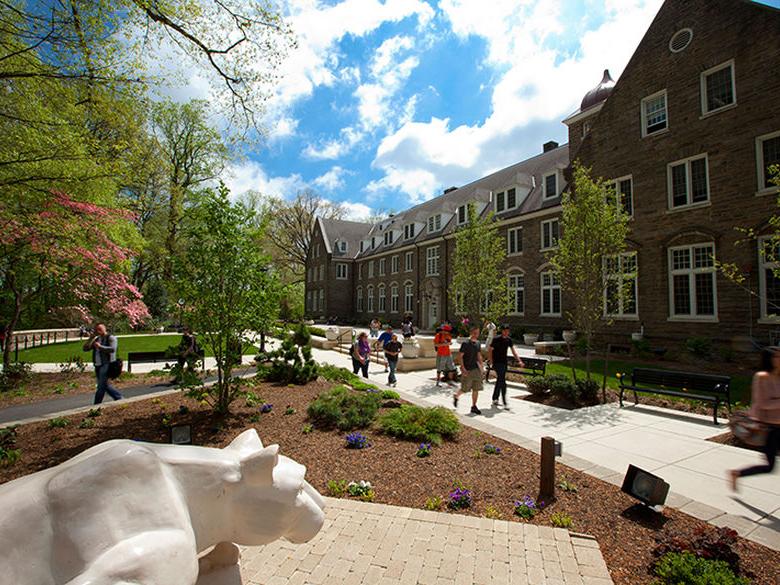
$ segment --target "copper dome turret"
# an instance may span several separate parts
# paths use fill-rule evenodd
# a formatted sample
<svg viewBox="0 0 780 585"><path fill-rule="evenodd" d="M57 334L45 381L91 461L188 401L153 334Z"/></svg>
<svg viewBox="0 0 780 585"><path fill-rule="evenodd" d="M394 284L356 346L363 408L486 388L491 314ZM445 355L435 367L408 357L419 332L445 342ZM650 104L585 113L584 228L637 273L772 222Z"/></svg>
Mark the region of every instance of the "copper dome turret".
<svg viewBox="0 0 780 585"><path fill-rule="evenodd" d="M615 85L614 81L611 77L607 68L604 71L603 77L599 85L587 92L581 102L580 111L584 111L602 102L607 99Z"/></svg>

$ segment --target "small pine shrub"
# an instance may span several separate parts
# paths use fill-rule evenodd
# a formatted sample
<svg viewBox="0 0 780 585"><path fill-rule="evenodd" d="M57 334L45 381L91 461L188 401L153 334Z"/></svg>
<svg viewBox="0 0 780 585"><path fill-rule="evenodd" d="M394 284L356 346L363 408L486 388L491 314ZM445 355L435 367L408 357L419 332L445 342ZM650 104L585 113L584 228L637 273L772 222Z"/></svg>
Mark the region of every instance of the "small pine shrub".
<svg viewBox="0 0 780 585"><path fill-rule="evenodd" d="M309 424L305 424L302 429L302 433L305 434L309 434L313 432L313 425Z"/></svg>
<svg viewBox="0 0 780 585"><path fill-rule="evenodd" d="M10 364L0 372L0 392L16 389L26 383L31 379L32 371L30 363L18 362Z"/></svg>
<svg viewBox="0 0 780 585"><path fill-rule="evenodd" d="M660 558L654 567L654 574L659 578L654 581L652 585L749 585L749 580L737 576L726 562L699 557L689 552L676 553L671 551Z"/></svg>
<svg viewBox="0 0 780 585"><path fill-rule="evenodd" d="M17 448L16 442L17 438L17 426L13 426L0 429L0 465L7 466L15 464L21 457L21 450Z"/></svg>
<svg viewBox="0 0 780 585"><path fill-rule="evenodd" d="M577 402L585 404L592 404L598 401L598 395L600 388L598 384L595 380L580 379L575 383L576 389L576 394Z"/></svg>
<svg viewBox="0 0 780 585"><path fill-rule="evenodd" d="M101 409L99 408L93 408L88 411L86 416L90 418L94 418L102 415Z"/></svg>
<svg viewBox="0 0 780 585"><path fill-rule="evenodd" d="M309 404L307 411L309 417L314 425L324 429L337 428L341 430L350 430L369 426L375 419L381 400L378 394L371 393L353 392L343 386L336 386L326 393L319 396Z"/></svg>
<svg viewBox="0 0 780 585"><path fill-rule="evenodd" d="M573 526L573 522L572 518L568 515L562 512L554 512L550 519L552 526L560 528L564 528L568 529Z"/></svg>
<svg viewBox="0 0 780 585"><path fill-rule="evenodd" d="M403 405L399 408L394 409L386 413L379 418L378 423L380 430L389 435L408 440L427 442L440 445L443 439L453 439L457 434L460 428L460 423L454 413L443 407L426 408L412 405Z"/></svg>
<svg viewBox="0 0 780 585"><path fill-rule="evenodd" d="M347 490L347 482L344 480L329 480L326 485L326 488L329 495L333 497L340 497L346 494Z"/></svg>
<svg viewBox="0 0 780 585"><path fill-rule="evenodd" d="M497 508L492 505L488 504L485 509L484 517L491 519L495 519L499 520L503 518L503 515Z"/></svg>
<svg viewBox="0 0 780 585"><path fill-rule="evenodd" d="M70 422L67 418L61 417L50 419L49 424L50 428L64 428L68 426Z"/></svg>
<svg viewBox="0 0 780 585"><path fill-rule="evenodd" d="M547 377L543 376L534 376L526 379L526 384L527 388L530 393L537 396L547 394L550 390L550 386Z"/></svg>
<svg viewBox="0 0 780 585"><path fill-rule="evenodd" d="M95 424L95 422L94 418L85 417L81 422L78 427L82 429L87 429L94 428Z"/></svg>
<svg viewBox="0 0 780 585"><path fill-rule="evenodd" d="M573 381L566 376L557 374L555 375L548 376L551 392L555 395L566 398L575 403L577 402L577 388Z"/></svg>
<svg viewBox="0 0 780 585"><path fill-rule="evenodd" d="M442 509L444 502L442 497L437 495L438 496L432 496L426 499L424 506L426 510L434 511L438 511Z"/></svg>

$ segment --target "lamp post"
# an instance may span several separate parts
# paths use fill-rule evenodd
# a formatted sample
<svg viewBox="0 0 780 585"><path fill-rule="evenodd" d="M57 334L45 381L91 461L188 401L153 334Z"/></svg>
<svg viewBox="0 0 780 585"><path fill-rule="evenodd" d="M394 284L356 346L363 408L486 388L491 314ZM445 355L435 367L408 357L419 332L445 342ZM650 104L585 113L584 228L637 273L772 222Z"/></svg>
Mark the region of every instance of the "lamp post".
<svg viewBox="0 0 780 585"><path fill-rule="evenodd" d="M177 303L179 310L179 328L181 328L183 324L182 322L183 318L183 310L185 303L184 299L180 298L177 302Z"/></svg>

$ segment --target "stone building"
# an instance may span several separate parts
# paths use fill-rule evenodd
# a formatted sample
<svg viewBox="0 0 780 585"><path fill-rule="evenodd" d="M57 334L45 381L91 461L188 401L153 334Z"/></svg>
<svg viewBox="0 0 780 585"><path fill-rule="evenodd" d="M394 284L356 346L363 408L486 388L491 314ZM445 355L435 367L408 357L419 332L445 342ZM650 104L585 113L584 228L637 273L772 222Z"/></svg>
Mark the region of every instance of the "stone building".
<svg viewBox="0 0 780 585"><path fill-rule="evenodd" d="M517 328L550 334L566 327L566 300L546 257L559 235L560 199L571 162L578 159L598 175L615 181L616 203L632 214L629 251L608 263L606 279L629 282L636 294L624 296L625 287L612 286L605 300L605 316L613 320L613 337L625 341L641 328L652 341L675 343L696 336L727 343L745 335L768 342L779 325L780 285L760 249L766 240L747 241L737 227L752 229L764 237L769 231L768 219L777 211L775 190L768 182L767 166L780 163L780 80L780 11L745 0L666 0L617 83L605 72L601 83L583 97L580 109L565 119L569 134L568 145L545 144L543 153L441 195L374 225L318 220L314 228L312 252L307 265L306 314L311 317L336 316L345 321L366 322L374 317L397 324L408 313L425 329L443 318L455 319L453 301L447 293L455 231L465 219L465 205L474 201L482 214L492 208L507 246L507 279L516 303L508 318ZM746 274L751 293L721 276L715 263L733 263ZM345 251L337 252L337 239L347 242Z"/></svg>

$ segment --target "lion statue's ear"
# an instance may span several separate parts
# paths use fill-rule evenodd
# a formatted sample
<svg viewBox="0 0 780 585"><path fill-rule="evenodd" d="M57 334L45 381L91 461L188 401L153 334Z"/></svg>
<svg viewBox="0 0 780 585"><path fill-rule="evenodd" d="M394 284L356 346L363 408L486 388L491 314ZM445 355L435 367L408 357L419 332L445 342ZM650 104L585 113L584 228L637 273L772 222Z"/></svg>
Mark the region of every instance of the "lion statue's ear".
<svg viewBox="0 0 780 585"><path fill-rule="evenodd" d="M279 446L275 444L241 458L240 462L241 468L241 475L249 482L256 485L270 485L273 481L273 469L277 465L279 458Z"/></svg>
<svg viewBox="0 0 780 585"><path fill-rule="evenodd" d="M255 429L251 428L238 435L225 449L237 452L240 459L263 450L263 445Z"/></svg>

